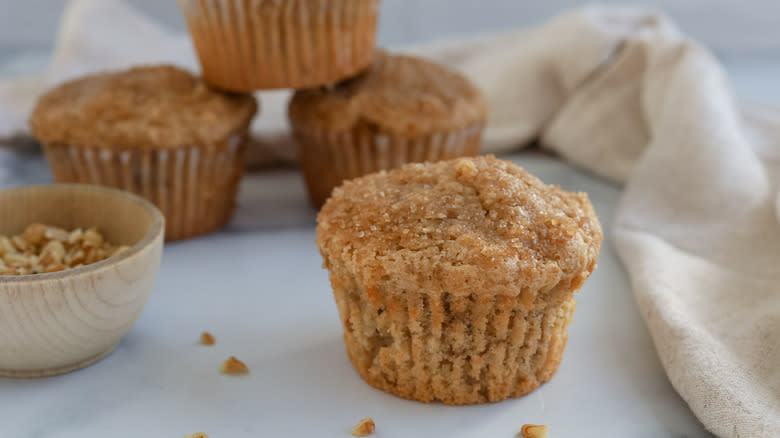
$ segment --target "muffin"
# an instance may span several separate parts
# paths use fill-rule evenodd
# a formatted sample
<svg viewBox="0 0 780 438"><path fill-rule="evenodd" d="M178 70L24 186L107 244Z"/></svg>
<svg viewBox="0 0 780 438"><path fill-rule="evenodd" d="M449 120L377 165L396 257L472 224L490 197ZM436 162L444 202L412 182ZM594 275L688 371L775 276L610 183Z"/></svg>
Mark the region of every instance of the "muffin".
<svg viewBox="0 0 780 438"><path fill-rule="evenodd" d="M351 180L337 188L318 214L317 243L327 268L341 320L348 357L362 378L372 386L400 397L427 402L436 400L453 405L494 402L528 393L555 375L567 340L567 326L571 322L576 303L574 296L596 265L603 234L586 193L570 193L544 183L513 164L490 156L421 164L416 163Z"/></svg>
<svg viewBox="0 0 780 438"><path fill-rule="evenodd" d="M479 154L481 136L487 117L486 105L480 91L463 76L440 65L420 58L390 54L379 51L371 68L365 73L329 88L302 90L295 93L289 105L289 117L298 148L298 157L312 201L317 207L321 206L333 189L345 180L383 169L395 168L410 162L434 161Z"/></svg>
<svg viewBox="0 0 780 438"><path fill-rule="evenodd" d="M358 73L370 64L374 52L379 0L177 0L185 17L206 80L213 85L227 90L244 92L258 89L303 88L333 83Z"/></svg>
<svg viewBox="0 0 780 438"><path fill-rule="evenodd" d="M75 182L105 185L137 193L157 205L166 217L166 240L176 240L199 235L219 228L231 218L239 183L244 169L244 143L250 121L257 110L257 103L251 95L231 95L209 89L200 78L176 67L166 65L139 67L124 71L90 75L60 85L40 97L30 119L30 129L43 146L56 182Z"/></svg>

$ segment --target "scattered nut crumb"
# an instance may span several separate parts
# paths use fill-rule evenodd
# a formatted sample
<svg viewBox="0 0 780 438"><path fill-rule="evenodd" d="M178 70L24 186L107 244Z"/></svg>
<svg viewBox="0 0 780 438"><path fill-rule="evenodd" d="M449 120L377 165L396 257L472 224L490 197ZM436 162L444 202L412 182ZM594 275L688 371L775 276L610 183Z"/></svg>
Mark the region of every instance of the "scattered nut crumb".
<svg viewBox="0 0 780 438"><path fill-rule="evenodd" d="M198 432L185 436L185 438L209 438L209 436L205 433L199 432Z"/></svg>
<svg viewBox="0 0 780 438"><path fill-rule="evenodd" d="M208 332L203 332L200 337L201 344L204 345L210 346L215 344L215 339L213 335Z"/></svg>
<svg viewBox="0 0 780 438"><path fill-rule="evenodd" d="M354 436L359 437L370 435L375 432L375 423L371 417L368 417L361 420L357 425L352 428L350 433Z"/></svg>
<svg viewBox="0 0 780 438"><path fill-rule="evenodd" d="M523 438L546 438L548 431L548 426L544 425L526 424L521 427L521 434Z"/></svg>
<svg viewBox="0 0 780 438"><path fill-rule="evenodd" d="M103 237L93 228L85 231L82 238L84 247L99 247L103 245L104 241Z"/></svg>
<svg viewBox="0 0 780 438"><path fill-rule="evenodd" d="M241 375L249 373L249 369L244 363L233 356L231 356L226 360L224 361L220 368L220 372L224 374L231 375Z"/></svg>
<svg viewBox="0 0 780 438"><path fill-rule="evenodd" d="M128 246L115 246L105 241L104 237L94 227L84 231L78 229L68 232L60 228L36 223L27 226L22 234L9 237L0 235L0 275L26 275L61 271L66 269L97 262L127 250Z"/></svg>

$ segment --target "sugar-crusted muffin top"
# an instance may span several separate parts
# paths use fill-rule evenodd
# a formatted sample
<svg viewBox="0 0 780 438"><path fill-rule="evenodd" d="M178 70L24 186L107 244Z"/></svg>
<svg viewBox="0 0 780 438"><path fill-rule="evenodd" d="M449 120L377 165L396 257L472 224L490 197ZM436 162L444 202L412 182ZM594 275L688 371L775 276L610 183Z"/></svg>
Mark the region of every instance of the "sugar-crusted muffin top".
<svg viewBox="0 0 780 438"><path fill-rule="evenodd" d="M257 103L251 95L228 94L208 88L202 79L182 69L168 65L138 67L123 71L94 74L64 83L50 90L40 97L30 119L31 130L39 141L97 147L128 148L172 148L184 146L213 147L249 123L257 110Z"/></svg>
<svg viewBox="0 0 780 438"><path fill-rule="evenodd" d="M519 295L530 304L540 293L552 298L557 292L561 299L578 289L595 267L603 237L601 227L586 193L568 193L556 186L549 186L513 163L488 157L462 158L437 163L409 164L399 169L381 172L348 181L335 190L318 215L317 242L327 268L349 272L368 291L391 293L419 291L435 294L447 292L458 295Z"/></svg>
<svg viewBox="0 0 780 438"><path fill-rule="evenodd" d="M347 130L361 122L367 123L392 133L411 137L435 132L455 130L479 123L484 123L487 115L486 105L481 93L466 77L439 64L416 57L391 54L378 50L372 65L366 72L329 87L322 87L297 91L290 102L289 115L292 120L314 128L334 131Z"/></svg>

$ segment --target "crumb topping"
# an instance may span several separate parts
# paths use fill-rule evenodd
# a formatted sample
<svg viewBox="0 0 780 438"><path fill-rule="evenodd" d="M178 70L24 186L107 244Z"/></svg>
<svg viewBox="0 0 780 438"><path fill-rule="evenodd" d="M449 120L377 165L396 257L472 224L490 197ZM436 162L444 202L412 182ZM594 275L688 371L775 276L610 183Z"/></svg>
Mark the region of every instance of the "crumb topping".
<svg viewBox="0 0 780 438"><path fill-rule="evenodd" d="M182 69L168 65L138 67L123 71L109 72L90 75L64 83L50 90L40 97L30 119L31 130L38 140L45 143L71 144L87 147L136 148L173 148L185 146L215 147L232 134L241 130L247 125L257 110L257 103L252 95L228 94L208 88L202 79Z"/></svg>
<svg viewBox="0 0 780 438"><path fill-rule="evenodd" d="M421 164L413 163L392 171L384 171L349 181L335 190L318 215L317 242L327 267L335 260L366 284L358 285L370 292L378 290L454 294L518 295L524 290L552 294L559 290L569 293L579 288L595 266L602 240L602 230L586 194L567 192L556 186L549 186L513 163L487 156Z"/></svg>
<svg viewBox="0 0 780 438"><path fill-rule="evenodd" d="M297 91L290 102L290 117L313 127L326 127L332 130L348 130L358 123L366 123L378 126L381 130L408 136L415 136L462 128L473 124L485 122L487 110L482 94L466 77L439 64L416 57L391 54L378 50L374 62L367 72L332 86Z"/></svg>

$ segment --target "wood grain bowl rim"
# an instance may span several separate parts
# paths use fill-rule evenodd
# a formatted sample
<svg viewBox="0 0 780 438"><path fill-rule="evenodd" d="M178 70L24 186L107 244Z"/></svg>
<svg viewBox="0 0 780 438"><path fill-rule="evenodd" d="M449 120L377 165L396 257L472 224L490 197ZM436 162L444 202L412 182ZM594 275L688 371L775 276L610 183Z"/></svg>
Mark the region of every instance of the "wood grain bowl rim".
<svg viewBox="0 0 780 438"><path fill-rule="evenodd" d="M105 192L112 196L123 198L130 202L134 202L150 213L152 217L152 222L144 236L127 250L118 255L109 257L97 262L56 272L48 273L16 275L0 275L0 286L13 283L32 283L44 281L60 280L79 275L88 275L109 269L138 254L153 244L157 237L163 235L165 230L165 219L160 210L150 202L133 193L112 188L92 184L72 183L55 183L51 184L32 185L0 190L0 195L15 192L42 190L47 190L67 192L72 190L77 192Z"/></svg>

